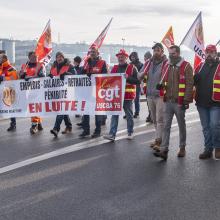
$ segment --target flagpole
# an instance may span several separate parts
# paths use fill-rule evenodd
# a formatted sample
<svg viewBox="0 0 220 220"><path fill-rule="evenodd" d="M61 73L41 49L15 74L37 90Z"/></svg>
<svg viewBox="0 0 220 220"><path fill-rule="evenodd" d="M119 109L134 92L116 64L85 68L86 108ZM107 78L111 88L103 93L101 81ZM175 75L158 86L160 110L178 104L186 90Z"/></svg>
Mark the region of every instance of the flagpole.
<svg viewBox="0 0 220 220"><path fill-rule="evenodd" d="M194 25L199 17L200 15L201 17L202 12L200 11L193 23L190 27L188 31L181 42L179 46L183 45L182 44L185 40L191 29Z"/></svg>

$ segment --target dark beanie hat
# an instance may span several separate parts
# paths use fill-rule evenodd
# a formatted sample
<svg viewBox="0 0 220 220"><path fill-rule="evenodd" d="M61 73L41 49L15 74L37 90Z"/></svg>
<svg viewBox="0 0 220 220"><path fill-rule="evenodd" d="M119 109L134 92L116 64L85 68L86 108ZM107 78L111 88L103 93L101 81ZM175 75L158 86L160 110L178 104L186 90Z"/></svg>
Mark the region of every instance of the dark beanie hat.
<svg viewBox="0 0 220 220"><path fill-rule="evenodd" d="M64 58L65 57L63 53L59 51L59 52L56 53L56 59L58 56L62 56Z"/></svg>

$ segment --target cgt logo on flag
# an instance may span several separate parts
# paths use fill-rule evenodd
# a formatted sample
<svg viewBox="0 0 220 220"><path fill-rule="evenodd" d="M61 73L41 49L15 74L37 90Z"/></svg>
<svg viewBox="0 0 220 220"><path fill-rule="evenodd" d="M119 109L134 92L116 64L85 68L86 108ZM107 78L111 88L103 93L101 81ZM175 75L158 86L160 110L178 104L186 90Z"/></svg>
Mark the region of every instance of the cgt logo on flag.
<svg viewBox="0 0 220 220"><path fill-rule="evenodd" d="M122 77L120 76L110 76L106 77L96 77L96 111L121 111L122 109L122 103L123 99L122 94Z"/></svg>

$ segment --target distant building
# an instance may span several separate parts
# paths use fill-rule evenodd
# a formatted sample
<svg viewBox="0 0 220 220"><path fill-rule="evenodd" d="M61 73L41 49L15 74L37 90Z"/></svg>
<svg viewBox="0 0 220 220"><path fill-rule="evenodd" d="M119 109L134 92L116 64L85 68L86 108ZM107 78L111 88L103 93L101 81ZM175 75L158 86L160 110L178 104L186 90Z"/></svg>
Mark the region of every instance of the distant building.
<svg viewBox="0 0 220 220"><path fill-rule="evenodd" d="M10 60L10 62L14 64L16 60L15 51L15 41L7 39L4 39L0 40L0 49L5 50L9 60Z"/></svg>

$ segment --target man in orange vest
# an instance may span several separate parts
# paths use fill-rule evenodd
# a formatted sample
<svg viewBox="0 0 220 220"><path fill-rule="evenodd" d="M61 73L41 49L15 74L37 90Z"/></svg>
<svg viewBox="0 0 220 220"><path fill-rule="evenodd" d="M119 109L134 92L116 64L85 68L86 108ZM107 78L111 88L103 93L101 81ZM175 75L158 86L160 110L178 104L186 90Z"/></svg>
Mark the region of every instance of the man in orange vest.
<svg viewBox="0 0 220 220"><path fill-rule="evenodd" d="M88 59L85 63L82 72L82 74L88 74L86 75L90 77L93 74L97 74L106 73L108 72L106 62L99 57L99 53L98 49L96 45L93 45L90 50L89 53L89 57ZM79 136L82 138L84 138L90 135L90 116L88 115L83 115L82 126L83 131ZM99 137L101 133L101 126L104 119L103 120L104 116L102 115L96 115L95 118L95 125L96 127L94 132L91 137L94 138Z"/></svg>
<svg viewBox="0 0 220 220"><path fill-rule="evenodd" d="M137 78L138 71L136 67L132 64L128 64L127 60L128 58L128 53L123 49L121 49L116 55L118 59L119 64L114 66L111 71L111 73L125 73L126 79L126 84L124 101L123 108L125 112L127 121L127 130L128 134L127 139L132 140L133 138L133 128L134 124L133 117L133 102L135 98L136 94L136 85L140 85L140 81ZM110 131L108 135L103 136L104 139L108 139L109 140L114 141L116 136L118 125L119 115L113 115L111 119Z"/></svg>
<svg viewBox="0 0 220 220"><path fill-rule="evenodd" d="M56 59L53 64L51 68L50 73L48 76L52 78L55 76L59 76L60 78L60 80L64 80L65 76L68 75L75 75L77 74L75 70L73 65L71 63L64 55L62 52L57 52L56 55ZM63 134L71 133L72 131L72 125L69 115L57 115L54 127L50 132L56 137L57 137L60 130L60 127L63 120L64 120L66 128L65 129L62 133Z"/></svg>
<svg viewBox="0 0 220 220"><path fill-rule="evenodd" d="M213 151L215 148L215 158L220 159L220 64L217 58L217 49L215 45L208 45L205 50L206 58L205 62L199 65L195 72L194 78L194 82L196 89L196 96L195 94L196 105L198 110L203 131L205 148L203 152L199 156L200 159L208 159L213 157Z"/></svg>
<svg viewBox="0 0 220 220"><path fill-rule="evenodd" d="M32 51L28 53L28 61L26 64L22 64L20 72L20 77L21 79L25 79L27 82L30 78L31 79L42 77L45 77L45 73L46 74L44 66L37 61L37 57L34 51ZM30 132L31 134L35 134L39 131L42 131L43 129L42 124L42 120L41 118L36 116L31 118L31 125Z"/></svg>
<svg viewBox="0 0 220 220"><path fill-rule="evenodd" d="M193 70L190 64L186 61L180 56L180 46L172 45L169 50L169 61L166 65L164 69L163 78L163 84L158 84L156 89L160 90L164 87L164 131L163 131L161 148L159 152L155 152L154 155L163 159L166 160L168 156L169 147L170 133L173 117L175 115L178 123L180 140L179 141L179 151L177 155L179 157L184 157L186 153L185 149L186 143L186 134L185 111L189 108L189 104L193 101Z"/></svg>
<svg viewBox="0 0 220 220"><path fill-rule="evenodd" d="M8 59L7 55L6 55L2 52L0 55L0 84L2 81L17 80L18 78L17 72L16 70L10 63ZM10 127L6 130L9 131L15 131L16 129L16 118L11 118L11 120Z"/></svg>

